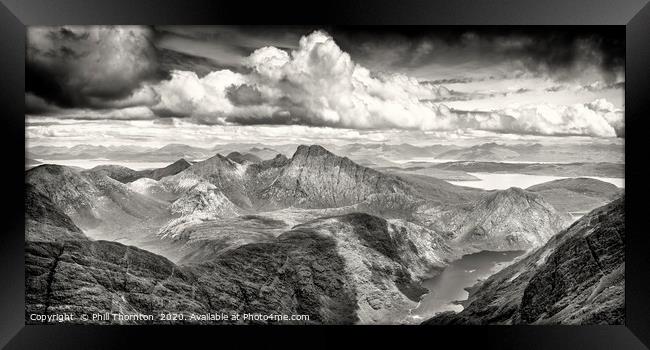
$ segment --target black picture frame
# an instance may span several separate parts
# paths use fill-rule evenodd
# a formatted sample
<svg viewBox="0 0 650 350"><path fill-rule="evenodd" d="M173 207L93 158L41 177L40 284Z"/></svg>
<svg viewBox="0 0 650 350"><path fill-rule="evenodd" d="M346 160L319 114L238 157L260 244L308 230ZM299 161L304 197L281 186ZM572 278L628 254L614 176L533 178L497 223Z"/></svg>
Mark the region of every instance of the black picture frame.
<svg viewBox="0 0 650 350"><path fill-rule="evenodd" d="M3 178L4 226L0 238L0 345L10 349L37 348L85 349L135 347L135 340L149 346L181 344L187 349L189 340L203 339L212 348L229 345L221 341L227 338L248 345L254 343L268 347L292 345L305 346L335 346L348 345L342 337L353 337L365 346L394 343L403 347L406 341L418 341L424 346L483 347L505 349L643 349L650 345L650 285L647 280L650 269L650 235L645 228L648 192L645 169L647 141L650 81L650 7L647 0L544 0L494 0L486 1L466 0L427 2L414 0L388 1L332 1L317 3L187 0L183 1L151 0L0 0L0 98L4 160ZM24 316L24 212L23 206L24 162L25 126L24 121L25 47L26 25L63 25L64 24L269 24L348 25L608 25L624 27L626 37L625 146L626 218L626 326L327 326L323 327L193 326L26 326Z"/></svg>

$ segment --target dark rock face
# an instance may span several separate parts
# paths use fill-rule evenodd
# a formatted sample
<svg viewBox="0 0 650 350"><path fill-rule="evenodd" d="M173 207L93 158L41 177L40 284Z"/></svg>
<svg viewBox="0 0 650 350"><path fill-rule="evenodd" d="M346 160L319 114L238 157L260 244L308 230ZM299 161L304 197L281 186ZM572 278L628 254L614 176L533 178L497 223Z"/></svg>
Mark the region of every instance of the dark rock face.
<svg viewBox="0 0 650 350"><path fill-rule="evenodd" d="M32 186L28 184L25 190L25 218L26 240L33 241L58 241L63 240L86 239L82 231L73 223L72 219L60 210L48 197L37 191Z"/></svg>
<svg viewBox="0 0 650 350"><path fill-rule="evenodd" d="M291 161L283 170L279 178L261 194L262 199L287 205L296 205L308 208L319 208L338 207L362 202L374 193L404 193L404 184L398 178L385 175L372 169L360 166L346 158L337 157L322 147L314 145L314 146L299 146Z"/></svg>
<svg viewBox="0 0 650 350"><path fill-rule="evenodd" d="M88 313L119 312L129 314L153 314L155 321L143 321L138 323L168 323L158 319L158 313L221 313L302 314L310 316L310 320L297 323L326 323L347 324L357 321L355 290L343 268L343 259L336 253L334 240L308 231L295 230L285 234L275 243L262 245L250 244L234 250L208 264L180 267L162 257L137 248L105 241L28 242L26 246L26 313L52 314L57 312ZM184 319L189 323L201 323L201 321Z"/></svg>
<svg viewBox="0 0 650 350"><path fill-rule="evenodd" d="M625 316L624 291L624 199L620 198L603 207L596 209L551 239L547 244L473 288L464 310L457 314L445 313L428 320L427 324L623 324Z"/></svg>

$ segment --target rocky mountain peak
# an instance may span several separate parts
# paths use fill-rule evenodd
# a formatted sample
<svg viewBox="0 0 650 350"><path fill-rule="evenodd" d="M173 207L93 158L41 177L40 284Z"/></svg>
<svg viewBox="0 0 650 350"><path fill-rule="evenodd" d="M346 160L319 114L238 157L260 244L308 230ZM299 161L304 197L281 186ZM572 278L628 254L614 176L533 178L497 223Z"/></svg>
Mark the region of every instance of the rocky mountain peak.
<svg viewBox="0 0 650 350"><path fill-rule="evenodd" d="M186 167L184 168L191 166L191 163L186 160L187 159L181 158L180 159L171 164L170 166L179 167Z"/></svg>
<svg viewBox="0 0 650 350"><path fill-rule="evenodd" d="M318 157L327 156L338 157L323 147L319 145L313 145L300 145L296 150L292 158L293 159L301 158Z"/></svg>

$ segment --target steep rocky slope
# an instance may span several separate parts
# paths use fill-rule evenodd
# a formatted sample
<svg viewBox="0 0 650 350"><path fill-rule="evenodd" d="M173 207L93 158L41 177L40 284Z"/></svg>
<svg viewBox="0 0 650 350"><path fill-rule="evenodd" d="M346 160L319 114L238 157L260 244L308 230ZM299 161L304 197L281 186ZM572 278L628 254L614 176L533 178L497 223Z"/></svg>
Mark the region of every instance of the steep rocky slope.
<svg viewBox="0 0 650 350"><path fill-rule="evenodd" d="M338 207L370 201L384 201L390 206L398 199L398 207L402 202L419 203L429 200L433 201L438 200L443 196L448 200L456 202L468 200L478 192L449 184L443 181L429 178L424 181L413 176L409 181L401 177L386 174L357 164L347 158L339 157L317 145L307 146L301 145L279 175L277 179L259 193L259 198L271 207L297 206L307 208L317 208Z"/></svg>
<svg viewBox="0 0 650 350"><path fill-rule="evenodd" d="M528 191L513 187L507 190L495 191L486 194L476 202L468 205L439 208L435 207L418 214L418 218L427 226L448 234L456 246L465 251L493 250L497 251L508 250L525 250L541 246L550 238L570 223L570 216L559 212L539 195Z"/></svg>
<svg viewBox="0 0 650 350"><path fill-rule="evenodd" d="M64 240L87 239L82 231L73 223L72 219L63 212L46 196L34 189L32 185L27 184L25 190L25 230L26 240L31 241L59 241Z"/></svg>
<svg viewBox="0 0 650 350"><path fill-rule="evenodd" d="M620 198L603 207L594 210L551 239L544 246L472 288L464 310L458 314L445 313L428 320L427 324L623 324L625 316L624 289L625 256L624 199Z"/></svg>
<svg viewBox="0 0 650 350"><path fill-rule="evenodd" d="M107 176L93 172L77 171L71 168L63 166L46 164L27 170L25 179L26 184L32 186L34 190L50 199L60 211L71 217L75 224L83 229L100 229L106 232L120 232L123 228L148 219L167 214L167 204L157 200L133 191L124 184Z"/></svg>

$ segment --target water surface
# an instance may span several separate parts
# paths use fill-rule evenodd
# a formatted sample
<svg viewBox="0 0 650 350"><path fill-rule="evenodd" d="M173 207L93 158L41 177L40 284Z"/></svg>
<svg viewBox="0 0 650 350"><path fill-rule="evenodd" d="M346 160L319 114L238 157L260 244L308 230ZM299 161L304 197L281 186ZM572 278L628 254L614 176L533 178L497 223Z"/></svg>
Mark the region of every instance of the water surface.
<svg viewBox="0 0 650 350"><path fill-rule="evenodd" d="M504 252L482 251L477 253L465 255L459 259L452 262L437 276L423 281L421 285L430 291L423 296L418 306L412 310L405 323L419 323L441 312L450 311L459 312L464 308L456 302L466 300L469 294L465 289L474 285L480 280L485 279L497 272L510 263L517 257L525 253L525 251L508 251Z"/></svg>

